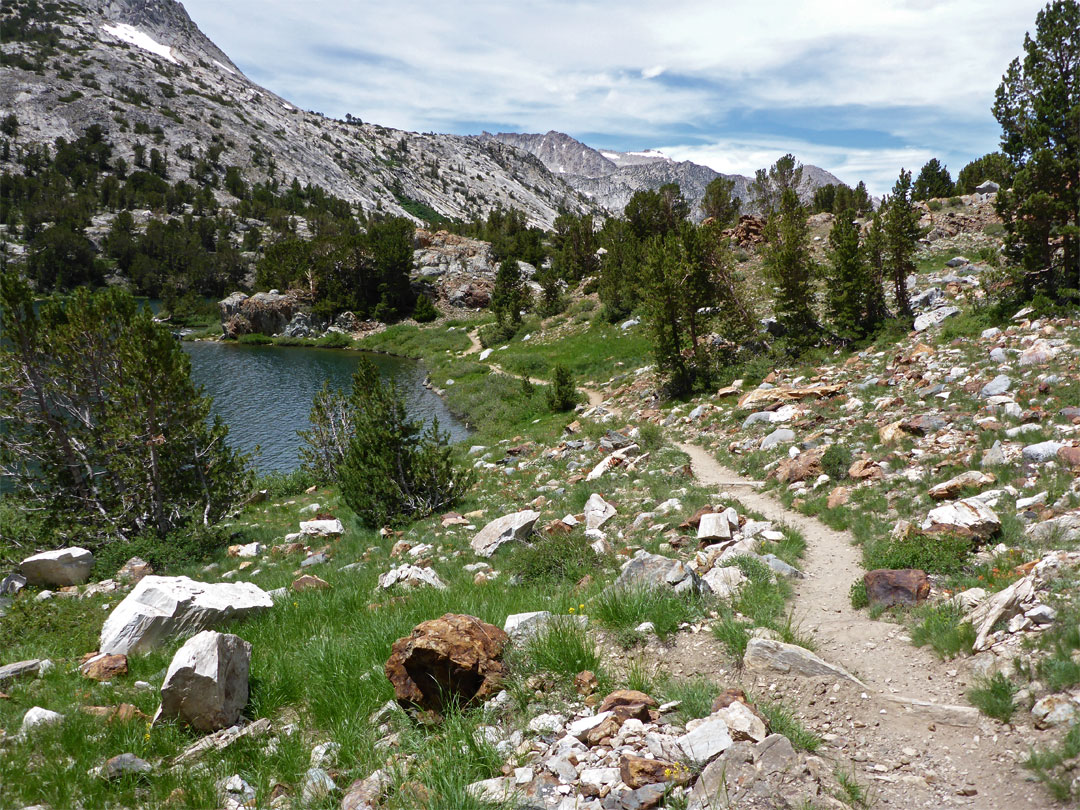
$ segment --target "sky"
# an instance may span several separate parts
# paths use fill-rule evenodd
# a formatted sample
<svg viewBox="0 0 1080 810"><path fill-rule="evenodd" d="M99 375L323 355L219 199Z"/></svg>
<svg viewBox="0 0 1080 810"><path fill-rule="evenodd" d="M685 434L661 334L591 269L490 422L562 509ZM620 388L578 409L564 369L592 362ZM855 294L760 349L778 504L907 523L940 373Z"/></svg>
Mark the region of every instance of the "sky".
<svg viewBox="0 0 1080 810"><path fill-rule="evenodd" d="M888 191L902 167L916 172L932 156L946 164L954 176L969 161L998 148L1000 129L991 113L994 93L1011 59L1017 56L1045 0L747 0L653 0L582 0L398 2L353 0L183 0L192 20L253 80L304 109L415 131L475 134L482 132L564 132L594 147L629 151L656 147L677 160L693 160L725 173L751 174L789 151L804 163L821 166L851 185L863 179L874 195Z"/></svg>

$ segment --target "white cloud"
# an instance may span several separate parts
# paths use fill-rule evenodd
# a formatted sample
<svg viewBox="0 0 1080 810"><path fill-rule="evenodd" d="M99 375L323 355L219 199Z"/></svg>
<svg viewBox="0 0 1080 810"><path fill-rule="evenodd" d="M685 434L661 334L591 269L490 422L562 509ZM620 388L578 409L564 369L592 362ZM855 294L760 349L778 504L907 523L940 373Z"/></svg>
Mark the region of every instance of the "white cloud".
<svg viewBox="0 0 1080 810"><path fill-rule="evenodd" d="M813 132L795 133L778 151L797 151L796 141L840 162L829 168L878 165L899 155L925 154L942 137L958 153L973 123L989 124L993 93L1010 59L1016 55L1045 0L871 0L854 8L847 0L768 0L754 3L670 0L661 7L644 0L514 3L478 0L423 4L333 0L300 4L292 0L186 0L192 17L250 76L300 106L341 117L347 112L382 124L425 131L476 131L484 126L600 134L596 146L650 147L659 142L732 141L732 115L821 107L857 109L862 127L891 134L889 148L839 151L815 145ZM896 109L918 107L918 119L896 115Z"/></svg>

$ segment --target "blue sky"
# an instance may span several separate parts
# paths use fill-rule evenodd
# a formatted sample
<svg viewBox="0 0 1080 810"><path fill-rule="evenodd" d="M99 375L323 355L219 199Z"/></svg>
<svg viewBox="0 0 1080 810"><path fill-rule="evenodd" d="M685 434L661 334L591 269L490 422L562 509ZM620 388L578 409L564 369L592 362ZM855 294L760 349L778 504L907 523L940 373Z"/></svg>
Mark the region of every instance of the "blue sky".
<svg viewBox="0 0 1080 810"><path fill-rule="evenodd" d="M527 3L486 0L400 3L339 0L186 0L184 5L196 23L252 79L303 108L342 118L348 112L366 121L410 130L474 134L482 131L565 132L595 147L628 150L658 148L674 158L695 160L723 172L749 174L789 151L803 162L822 166L850 184L864 179L873 193L887 192L901 167L916 170L931 157L939 157L954 174L968 161L997 148L999 129L990 112L996 86L1045 2L1024 0L804 0L621 2L554 0Z"/></svg>

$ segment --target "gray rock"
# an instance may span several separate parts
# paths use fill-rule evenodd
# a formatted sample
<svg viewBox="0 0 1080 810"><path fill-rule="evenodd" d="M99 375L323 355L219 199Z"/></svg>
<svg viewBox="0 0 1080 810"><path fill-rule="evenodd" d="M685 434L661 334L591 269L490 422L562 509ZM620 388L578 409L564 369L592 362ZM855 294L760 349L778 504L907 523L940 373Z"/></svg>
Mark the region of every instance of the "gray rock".
<svg viewBox="0 0 1080 810"><path fill-rule="evenodd" d="M330 775L322 767L312 767L306 772L301 793L302 802L306 805L311 805L324 800L337 791L337 787Z"/></svg>
<svg viewBox="0 0 1080 810"><path fill-rule="evenodd" d="M1064 443L1055 441L1047 441L1039 443L1023 447L1022 455L1025 460L1035 463L1043 463L1055 459L1060 448L1064 446Z"/></svg>
<svg viewBox="0 0 1080 810"><path fill-rule="evenodd" d="M768 450L781 444L794 442L796 438L794 431L786 428L779 428L774 431L762 439L760 444L759 449L764 450Z"/></svg>
<svg viewBox="0 0 1080 810"><path fill-rule="evenodd" d="M789 739L781 734L771 734L755 746L755 757L762 772L766 774L783 773L791 770L798 765L798 757Z"/></svg>
<svg viewBox="0 0 1080 810"><path fill-rule="evenodd" d="M1006 459L1003 447L1000 440L996 440L993 446L985 451L982 456L981 463L981 467L1000 466L1006 464Z"/></svg>
<svg viewBox="0 0 1080 810"><path fill-rule="evenodd" d="M20 590L27 585L27 578L18 573L12 573L5 577L0 583L0 596L16 596Z"/></svg>
<svg viewBox="0 0 1080 810"><path fill-rule="evenodd" d="M1005 394L1011 388L1011 379L1005 375L998 375L981 389L979 396L984 399Z"/></svg>
<svg viewBox="0 0 1080 810"><path fill-rule="evenodd" d="M16 678L32 675L36 675L39 671L42 663L42 659L30 659L1 666L0 667L0 684Z"/></svg>
<svg viewBox="0 0 1080 810"><path fill-rule="evenodd" d="M802 571L790 565L773 554L769 553L761 556L761 559L768 565L773 572L786 577L803 579L804 575Z"/></svg>
<svg viewBox="0 0 1080 810"><path fill-rule="evenodd" d="M161 690L162 703L154 720L178 718L200 731L216 731L236 724L248 699L248 679L251 651L251 645L236 635L207 630L199 633L187 641L174 656L167 671Z"/></svg>
<svg viewBox="0 0 1080 810"><path fill-rule="evenodd" d="M741 426L745 429L755 424L761 423L770 424L772 421L773 414L770 412L763 411L751 413L743 422Z"/></svg>
<svg viewBox="0 0 1080 810"><path fill-rule="evenodd" d="M989 356L992 361L999 364L1004 364L1008 361L1008 357L1004 349L1000 347L996 347L990 351Z"/></svg>
<svg viewBox="0 0 1080 810"><path fill-rule="evenodd" d="M378 587L382 589L389 589L395 586L400 586L408 589L420 587L432 587L441 590L447 587L432 568L426 568L408 564L404 564L378 577Z"/></svg>
<svg viewBox="0 0 1080 810"><path fill-rule="evenodd" d="M111 780L119 779L125 776L133 775L137 776L151 773L154 769L149 763L131 753L124 753L109 759L102 768L101 775L105 778Z"/></svg>
<svg viewBox="0 0 1080 810"><path fill-rule="evenodd" d="M725 567L714 567L703 575L702 579L714 595L722 599L729 599L736 595L743 584L747 580L745 576L737 566L729 566Z"/></svg>
<svg viewBox="0 0 1080 810"><path fill-rule="evenodd" d="M472 549L478 556L491 557L499 547L509 542L522 540L530 535L541 513L530 510L523 510L518 512L502 516L488 523L481 531L476 534L471 542Z"/></svg>
<svg viewBox="0 0 1080 810"><path fill-rule="evenodd" d="M230 620L243 618L274 606L271 596L250 582L203 584L186 577L167 577L151 575L143 578L107 618L102 629L99 647L100 652L129 654L148 651L167 639L187 636Z"/></svg>
<svg viewBox="0 0 1080 810"><path fill-rule="evenodd" d="M714 715L708 718L688 732L678 738L678 743L685 754L686 758L697 763L706 764L731 746L733 742L726 723L721 717Z"/></svg>
<svg viewBox="0 0 1080 810"><path fill-rule="evenodd" d="M20 563L20 571L29 585L62 587L83 584L89 579L94 560L92 552L80 547L73 547L43 552L27 558Z"/></svg>
<svg viewBox="0 0 1080 810"><path fill-rule="evenodd" d="M1080 511L1066 514L1035 524L1027 529L1027 533L1031 535L1036 541L1046 542L1052 539L1059 543L1074 543L1080 540Z"/></svg>
<svg viewBox="0 0 1080 810"><path fill-rule="evenodd" d="M960 256L956 256L949 260L945 264L946 267L955 268L964 266L971 263L966 257Z"/></svg>
<svg viewBox="0 0 1080 810"><path fill-rule="evenodd" d="M605 501L599 494L593 493L589 498L584 507L583 512L587 529L600 529L603 525L617 514L616 509L610 504Z"/></svg>
<svg viewBox="0 0 1080 810"><path fill-rule="evenodd" d="M1001 329L997 327L991 327L984 330L980 333L981 338L988 340L992 339L996 337L1002 333Z"/></svg>
<svg viewBox="0 0 1080 810"><path fill-rule="evenodd" d="M25 713L21 725L20 734L24 736L34 729L46 726L57 725L63 722L63 715L59 713L36 706L34 706Z"/></svg>
<svg viewBox="0 0 1080 810"><path fill-rule="evenodd" d="M938 325L948 318L956 315L960 312L959 308L952 306L942 306L924 313L917 316L914 322L914 328L916 332L921 332L933 326Z"/></svg>
<svg viewBox="0 0 1080 810"><path fill-rule="evenodd" d="M697 533L698 542L704 541L711 542L730 540L732 536L731 525L726 514L722 513L708 513L701 517Z"/></svg>
<svg viewBox="0 0 1080 810"><path fill-rule="evenodd" d="M680 593L690 591L701 592L704 586L700 577L683 562L641 550L629 561L625 564L613 587L641 586L659 588L669 587Z"/></svg>
<svg viewBox="0 0 1080 810"><path fill-rule="evenodd" d="M999 184L993 181L988 180L976 187L975 192L981 194L997 193L1000 188Z"/></svg>
<svg viewBox="0 0 1080 810"><path fill-rule="evenodd" d="M856 678L842 668L827 662L803 647L763 638L751 638L747 646L743 661L744 667L751 672L773 671L807 677L835 679L843 679L862 684Z"/></svg>

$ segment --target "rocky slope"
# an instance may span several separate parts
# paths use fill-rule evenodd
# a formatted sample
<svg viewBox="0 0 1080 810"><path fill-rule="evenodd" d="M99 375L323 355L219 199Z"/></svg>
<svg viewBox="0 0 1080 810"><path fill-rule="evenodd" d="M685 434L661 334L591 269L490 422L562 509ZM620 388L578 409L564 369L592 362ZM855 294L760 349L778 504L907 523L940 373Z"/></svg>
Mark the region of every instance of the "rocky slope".
<svg viewBox="0 0 1080 810"><path fill-rule="evenodd" d="M508 144L536 156L553 172L597 204L615 212L621 212L634 193L641 190L652 190L669 183L677 183L692 207L692 215L700 221L702 216L698 206L709 183L722 175L734 181L734 194L743 200L744 210L751 210L749 187L753 178L740 175L723 175L708 167L688 161L675 161L658 151L624 152L594 149L562 133L552 131L545 134L485 133L479 137L480 142ZM822 185L843 183L838 178L817 166L805 165L800 193L804 200L809 200L815 190Z"/></svg>
<svg viewBox="0 0 1080 810"><path fill-rule="evenodd" d="M249 181L277 179L317 185L370 210L472 219L498 205L521 209L537 225L550 225L561 206L577 212L592 205L544 168L542 162L504 144L454 136L405 132L353 120L347 123L304 111L249 80L194 24L180 4L171 0L91 0L33 9L26 0L15 0L2 8L11 30L2 46L4 56L0 86L0 117L14 112L19 122L15 147L75 138L91 124L101 124L131 166L136 142L166 152L171 180L187 179L202 157L214 165L239 167Z"/></svg>

